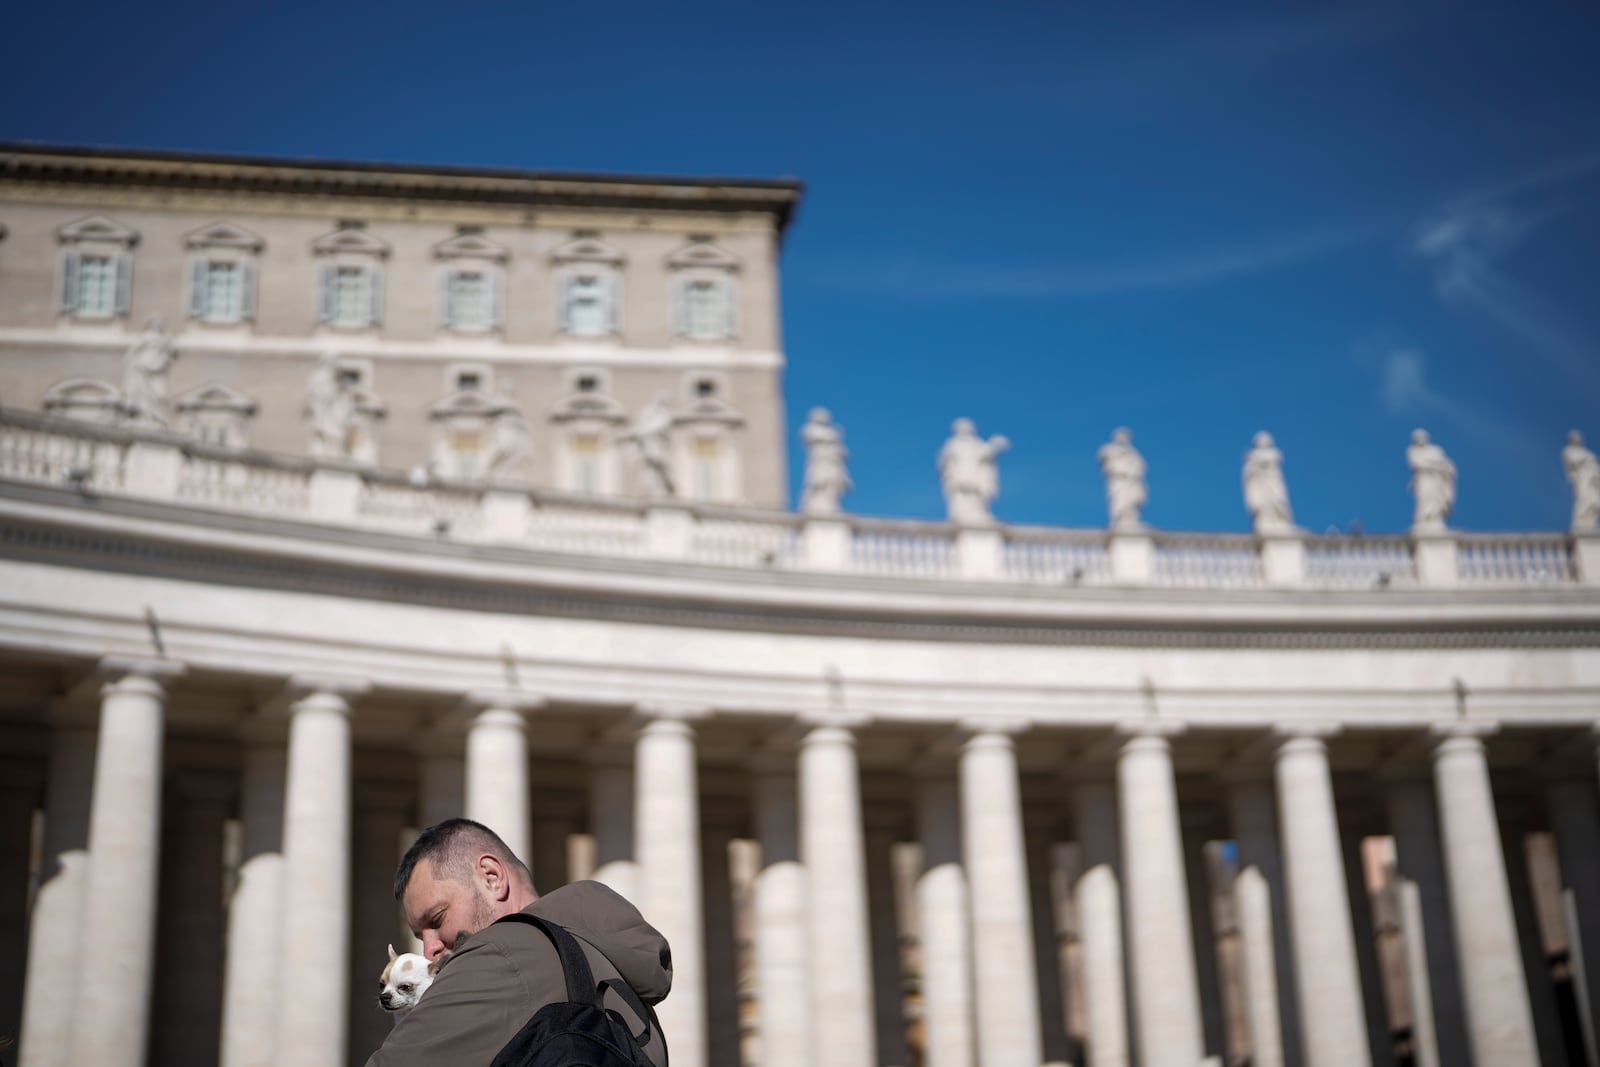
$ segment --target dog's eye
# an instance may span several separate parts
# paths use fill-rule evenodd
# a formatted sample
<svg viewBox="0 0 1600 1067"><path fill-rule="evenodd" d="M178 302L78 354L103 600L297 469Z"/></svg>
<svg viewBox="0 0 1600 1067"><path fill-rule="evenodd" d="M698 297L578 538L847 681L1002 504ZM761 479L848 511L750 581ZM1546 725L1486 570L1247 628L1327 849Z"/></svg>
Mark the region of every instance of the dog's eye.
<svg viewBox="0 0 1600 1067"><path fill-rule="evenodd" d="M399 985L399 990L404 993L408 993L412 991L413 985L409 983Z"/></svg>

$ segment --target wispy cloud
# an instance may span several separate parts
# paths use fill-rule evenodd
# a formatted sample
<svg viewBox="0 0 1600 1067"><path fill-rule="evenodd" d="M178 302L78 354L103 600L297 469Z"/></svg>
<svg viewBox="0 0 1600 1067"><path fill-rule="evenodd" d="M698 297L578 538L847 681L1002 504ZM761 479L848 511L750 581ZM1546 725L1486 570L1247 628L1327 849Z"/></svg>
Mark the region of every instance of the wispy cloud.
<svg viewBox="0 0 1600 1067"><path fill-rule="evenodd" d="M1578 192L1592 194L1592 187L1600 184L1600 153L1599 149L1561 160L1500 182L1484 185L1452 199L1417 228L1412 249L1432 266L1438 293L1448 305L1481 313L1527 346L1526 350L1585 390L1600 391L1600 368L1596 368L1593 340L1583 337L1566 318L1537 292L1520 282L1500 264L1515 247L1572 208Z"/></svg>
<svg viewBox="0 0 1600 1067"><path fill-rule="evenodd" d="M1427 381L1425 353L1415 348L1397 347L1384 353L1379 375L1379 399L1385 409L1393 414L1421 421L1442 419L1451 426L1496 450L1515 454L1524 464L1536 464L1549 461L1549 456L1524 434L1515 431L1502 420L1485 415L1474 407L1441 392Z"/></svg>
<svg viewBox="0 0 1600 1067"><path fill-rule="evenodd" d="M1109 296L1136 292L1186 289L1219 283L1320 258L1375 239L1387 230L1384 224L1362 223L1339 227L1320 228L1234 244L1164 253L1138 259L1030 268L976 264L903 263L848 280L853 284L864 284L900 295L939 298L962 297L1070 297Z"/></svg>

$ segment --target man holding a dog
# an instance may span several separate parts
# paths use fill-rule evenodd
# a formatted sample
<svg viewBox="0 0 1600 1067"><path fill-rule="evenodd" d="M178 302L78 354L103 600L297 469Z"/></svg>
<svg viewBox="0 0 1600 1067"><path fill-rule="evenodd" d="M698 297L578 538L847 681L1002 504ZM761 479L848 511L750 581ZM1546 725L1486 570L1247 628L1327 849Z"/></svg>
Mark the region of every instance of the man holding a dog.
<svg viewBox="0 0 1600 1067"><path fill-rule="evenodd" d="M672 978L670 951L666 941L629 902L601 883L580 880L540 898L526 865L489 828L466 819L451 819L424 830L402 859L393 885L406 919L429 961L441 961L433 985L367 1063L367 1067L434 1067L440 1063L487 1066L539 1008L568 1000L562 965L551 941L535 925L496 921L519 911L559 924L576 938L597 982L619 978L648 1006L666 997ZM664 1041L653 1027L641 1047L657 1067L664 1067ZM628 1017L635 1033L650 1024L612 994L606 1003Z"/></svg>

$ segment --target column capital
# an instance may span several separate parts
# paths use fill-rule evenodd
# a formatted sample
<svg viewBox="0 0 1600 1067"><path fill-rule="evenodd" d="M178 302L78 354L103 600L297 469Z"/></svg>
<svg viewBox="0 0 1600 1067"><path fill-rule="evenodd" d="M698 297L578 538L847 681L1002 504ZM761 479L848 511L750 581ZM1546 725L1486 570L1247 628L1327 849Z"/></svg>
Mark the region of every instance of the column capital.
<svg viewBox="0 0 1600 1067"><path fill-rule="evenodd" d="M996 735L1009 738L1029 730L1033 724L1030 720L1019 716L1011 717L969 717L958 720L957 725L958 734L962 735L963 748L979 735Z"/></svg>
<svg viewBox="0 0 1600 1067"><path fill-rule="evenodd" d="M537 711L547 706L547 700L543 695L505 689L468 690L461 698L457 706L459 712L469 718L491 711L502 710L519 714Z"/></svg>
<svg viewBox="0 0 1600 1067"><path fill-rule="evenodd" d="M331 709L336 701L342 712L348 714L350 698L365 694L372 687L366 679L355 676L309 673L293 675L286 679L281 689L262 705L262 714L270 716L290 715L303 708L322 706Z"/></svg>
<svg viewBox="0 0 1600 1067"><path fill-rule="evenodd" d="M822 745L842 745L854 748L856 744L856 731L852 726L837 722L823 721L811 725L800 737L799 744L802 750Z"/></svg>
<svg viewBox="0 0 1600 1067"><path fill-rule="evenodd" d="M1278 746L1285 742L1296 739L1311 739L1324 740L1339 735L1343 730L1343 726L1336 722L1326 721L1279 722L1272 727L1271 735Z"/></svg>
<svg viewBox="0 0 1600 1067"><path fill-rule="evenodd" d="M874 719L868 713L833 710L824 711L805 711L798 714L794 721L800 733L804 735L819 727L837 727L852 732L869 726Z"/></svg>
<svg viewBox="0 0 1600 1067"><path fill-rule="evenodd" d="M140 693L160 699L165 697L167 687L170 682L184 675L187 669L184 664L167 659L109 656L99 661L91 675L68 695L68 703L74 703L86 696L98 696L101 700L110 695L124 693ZM89 693L79 692L93 686Z"/></svg>
<svg viewBox="0 0 1600 1067"><path fill-rule="evenodd" d="M144 679L164 686L168 682L184 675L187 670L186 664L173 660L153 657L108 656L101 659L96 665L95 678L106 685L114 685L128 679L137 678Z"/></svg>
<svg viewBox="0 0 1600 1067"><path fill-rule="evenodd" d="M1435 723L1429 726L1428 735L1437 744L1452 739L1471 738L1480 740L1499 732L1501 725L1498 721L1488 720L1459 721Z"/></svg>
<svg viewBox="0 0 1600 1067"><path fill-rule="evenodd" d="M706 720L712 716L714 710L710 705L672 702L639 702L634 709L634 717L642 726L652 722L667 721L688 724L692 724Z"/></svg>

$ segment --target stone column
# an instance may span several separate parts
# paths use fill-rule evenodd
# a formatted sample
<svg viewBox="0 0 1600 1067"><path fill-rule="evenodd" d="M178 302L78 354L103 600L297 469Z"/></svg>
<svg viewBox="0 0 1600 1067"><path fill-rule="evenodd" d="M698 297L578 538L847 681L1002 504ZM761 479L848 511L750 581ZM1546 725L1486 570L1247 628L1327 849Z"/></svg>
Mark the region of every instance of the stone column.
<svg viewBox="0 0 1600 1067"><path fill-rule="evenodd" d="M801 863L793 760L774 761L756 766L755 799L756 834L761 847L761 868L754 887L756 982L762 1067L811 1067L811 1028L809 927L807 872Z"/></svg>
<svg viewBox="0 0 1600 1067"><path fill-rule="evenodd" d="M1295 958L1303 963L1296 977L1307 1064L1311 1067L1354 1067L1371 1063L1350 907L1325 742L1315 732L1299 731L1282 739L1275 753L1275 767L1290 924Z"/></svg>
<svg viewBox="0 0 1600 1067"><path fill-rule="evenodd" d="M1144 724L1125 731L1117 762L1118 795L1134 1011L1141 1060L1149 1065L1197 1065L1202 1059L1203 1040L1197 976L1183 859L1173 763L1167 734L1176 731Z"/></svg>
<svg viewBox="0 0 1600 1067"><path fill-rule="evenodd" d="M1017 763L1012 735L1021 724L980 724L962 746L959 763L963 858L970 885L977 1039L981 1067L1037 1067L1042 1058L1038 988Z"/></svg>
<svg viewBox="0 0 1600 1067"><path fill-rule="evenodd" d="M816 966L812 967L813 1061L833 1067L876 1067L873 996L860 786L854 736L846 727L827 722L813 726L800 742L799 769L801 856L809 875L811 936L810 942Z"/></svg>
<svg viewBox="0 0 1600 1067"><path fill-rule="evenodd" d="M241 854L234 892L228 906L223 997L220 1067L273 1067L278 1003L282 985L280 931L283 871L283 828L286 751L281 741L258 733L248 737L244 753L240 808Z"/></svg>
<svg viewBox="0 0 1600 1067"><path fill-rule="evenodd" d="M643 903L635 850L634 770L631 760L612 755L599 758L593 763L589 781L589 810L590 830L594 839L594 869L592 877L636 904Z"/></svg>
<svg viewBox="0 0 1600 1067"><path fill-rule="evenodd" d="M1062 925L1057 891L1056 837L1054 829L1056 811L1036 813L1032 818L1024 811L1030 908L1033 922L1032 939L1039 994L1041 1057L1043 1063L1051 1065L1078 1064L1081 1060L1081 1051L1069 1030L1065 992Z"/></svg>
<svg viewBox="0 0 1600 1067"><path fill-rule="evenodd" d="M89 819L96 741L92 715L64 707L56 709L47 774L40 878L31 914L22 1021L18 1050L20 1067L67 1067L74 1002L80 964L83 894L87 880Z"/></svg>
<svg viewBox="0 0 1600 1067"><path fill-rule="evenodd" d="M1241 939L1252 1067L1281 1067L1299 1064L1299 1029L1278 828L1273 791L1270 782L1236 775L1229 792L1231 820L1238 851L1234 891Z"/></svg>
<svg viewBox="0 0 1600 1067"><path fill-rule="evenodd" d="M377 979L388 959L387 949L392 944L396 952L408 951L411 939L392 894L392 880L402 852L401 836L406 826L414 792L408 785L363 781L354 787L352 821L354 829L351 863L355 876L351 891L353 906L348 966L351 977L347 1010L352 1023L349 1041L351 1063L362 1063L380 1046L394 1025L391 1017L377 1007Z"/></svg>
<svg viewBox="0 0 1600 1067"><path fill-rule="evenodd" d="M972 1012L971 942L967 883L963 868L959 801L954 781L929 776L918 783L917 831L923 848L923 867L916 884L922 980L925 1067L972 1067L976 1060Z"/></svg>
<svg viewBox="0 0 1600 1067"><path fill-rule="evenodd" d="M1108 783L1084 782L1074 789L1074 810L1076 834L1083 858L1083 870L1078 878L1074 892L1080 935L1086 1017L1086 1067L1127 1067L1131 1064L1123 951L1117 807L1115 788Z"/></svg>
<svg viewBox="0 0 1600 1067"><path fill-rule="evenodd" d="M1199 825L1181 826L1187 891L1190 907L1191 926L1195 944L1196 973L1199 985L1203 1041L1207 1058L1220 1063L1228 1061L1228 1050L1218 941L1215 918L1215 895L1206 846L1209 835L1202 812Z"/></svg>
<svg viewBox="0 0 1600 1067"><path fill-rule="evenodd" d="M1451 912L1433 798L1427 781L1398 781L1388 791L1389 820L1395 840L1401 891L1402 926L1407 950L1407 968L1415 973L1410 983L1413 1041L1418 1067L1471 1063L1461 996L1459 966L1455 952Z"/></svg>
<svg viewBox="0 0 1600 1067"><path fill-rule="evenodd" d="M100 667L105 676L90 815L88 873L83 897L81 966L67 1063L115 1067L140 1067L147 1051L152 972L156 941L156 900L160 835L165 682L182 674L182 666L164 661L107 660ZM94 1026L76 1024L94 1019Z"/></svg>
<svg viewBox="0 0 1600 1067"><path fill-rule="evenodd" d="M541 702L516 694L472 694L462 703L469 716L466 744L466 816L491 828L521 861L528 862L531 854L531 823L526 712L537 708Z"/></svg>
<svg viewBox="0 0 1600 1067"><path fill-rule="evenodd" d="M351 777L350 696L366 688L355 681L308 680L292 684L284 816L284 871L282 921L278 948L283 960L276 1049L277 1063L299 1067L340 1067L347 1058L348 968L339 964L348 961L350 947ZM332 965L307 968L293 963L310 959L332 961Z"/></svg>
<svg viewBox="0 0 1600 1067"><path fill-rule="evenodd" d="M1578 929L1569 932L1574 957L1581 961L1581 972L1585 980L1586 1002L1578 1007L1589 1016L1589 1034L1600 1033L1600 804L1597 800L1594 784L1590 781L1566 780L1550 785L1546 798L1556 839L1563 882Z"/></svg>
<svg viewBox="0 0 1600 1067"><path fill-rule="evenodd" d="M1470 1041L1475 1062L1486 1067L1538 1063L1528 992L1523 969L1482 738L1487 729L1455 726L1441 732L1433 753L1443 852L1447 871Z"/></svg>
<svg viewBox="0 0 1600 1067"><path fill-rule="evenodd" d="M680 1067L703 1067L707 1062L707 1033L705 943L701 873L699 804L694 736L691 721L704 715L703 711L653 706L641 709L641 723L635 747L635 847L645 899L643 911L672 947L674 971L672 996L657 1009L665 1033L670 1034L671 1059Z"/></svg>
<svg viewBox="0 0 1600 1067"><path fill-rule="evenodd" d="M187 770L178 774L169 782L163 831L162 868L150 1061L163 1067L205 1067L216 1062L221 1036L221 987L217 979L223 968L224 914L222 905L224 824L232 809L235 783L231 775Z"/></svg>

